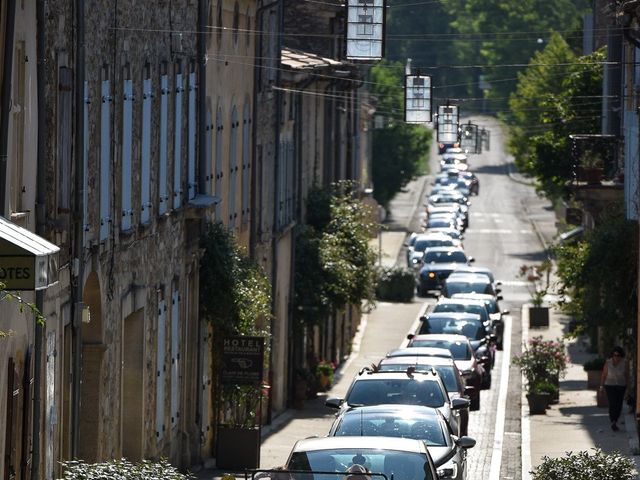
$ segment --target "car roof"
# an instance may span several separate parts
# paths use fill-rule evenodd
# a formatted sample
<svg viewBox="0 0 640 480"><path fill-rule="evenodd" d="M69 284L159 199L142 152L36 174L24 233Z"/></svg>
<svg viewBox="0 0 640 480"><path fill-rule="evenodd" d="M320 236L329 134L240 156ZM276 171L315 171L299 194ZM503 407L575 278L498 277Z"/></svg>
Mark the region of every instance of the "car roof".
<svg viewBox="0 0 640 480"><path fill-rule="evenodd" d="M462 299L466 298L473 299L479 299L483 300L487 299L496 299L495 295L490 294L478 293L457 293L452 295L451 299Z"/></svg>
<svg viewBox="0 0 640 480"><path fill-rule="evenodd" d="M422 381L436 381L440 380L440 377L432 372L425 372L427 371L407 373L407 371L378 371L366 370L354 378L354 383L360 381L371 381L381 379L408 380L415 378L419 378Z"/></svg>
<svg viewBox="0 0 640 480"><path fill-rule="evenodd" d="M439 356L398 356L386 357L380 360L379 364L390 365L399 364L426 365L441 366L456 365L449 351L447 350L449 357ZM431 348L433 347L413 347L412 350ZM441 351L446 349L437 349Z"/></svg>
<svg viewBox="0 0 640 480"><path fill-rule="evenodd" d="M433 309L439 305L445 304L470 305L479 305L483 306L486 304L482 298L466 298L463 293L458 297L456 293L452 298L442 297L434 304L432 308ZM429 315L437 314L442 312L435 312L432 309Z"/></svg>
<svg viewBox="0 0 640 480"><path fill-rule="evenodd" d="M414 415L416 414L424 416L441 417L442 413L437 408L419 405L391 404L381 404L379 405L371 405L355 407L350 407L342 412L341 415L354 415L361 414L366 415L370 414L393 413L400 413L403 415Z"/></svg>
<svg viewBox="0 0 640 480"><path fill-rule="evenodd" d="M386 358L401 357L414 356L435 357L452 358L452 354L449 350L444 348L430 347L406 347L392 350L387 353Z"/></svg>
<svg viewBox="0 0 640 480"><path fill-rule="evenodd" d="M337 436L333 437L308 438L296 441L291 453L300 452L337 449L367 449L378 450L380 449L402 451L413 453L426 453L427 449L423 441L419 440L397 437L384 437L384 439L378 436Z"/></svg>
<svg viewBox="0 0 640 480"><path fill-rule="evenodd" d="M493 273L491 269L487 267L477 266L462 266L456 269L451 273L475 273L485 275L489 275L493 276Z"/></svg>
<svg viewBox="0 0 640 480"><path fill-rule="evenodd" d="M451 239L451 237L443 232L426 232L424 233L418 234L415 238L415 242L422 240L433 239Z"/></svg>
<svg viewBox="0 0 640 480"><path fill-rule="evenodd" d="M426 249L424 253L431 252L438 252L436 251L445 252L457 252L459 251L464 253L464 249L454 246L442 246L440 247L431 247Z"/></svg>
<svg viewBox="0 0 640 480"><path fill-rule="evenodd" d="M449 282L459 282L482 283L486 283L488 284L492 283L488 276L481 274L462 272L457 272L454 270L445 281Z"/></svg>

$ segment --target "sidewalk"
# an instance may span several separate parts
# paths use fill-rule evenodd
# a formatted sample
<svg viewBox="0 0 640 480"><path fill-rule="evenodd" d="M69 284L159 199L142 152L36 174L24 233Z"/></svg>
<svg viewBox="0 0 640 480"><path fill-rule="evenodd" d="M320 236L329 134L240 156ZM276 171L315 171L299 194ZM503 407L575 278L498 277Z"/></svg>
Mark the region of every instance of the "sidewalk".
<svg viewBox="0 0 640 480"><path fill-rule="evenodd" d="M636 465L636 470L640 473L640 463L638 437L635 414L624 407L621 431L615 432L609 428L608 409L597 407L596 390L587 389L587 376L581 365L596 355L588 353L588 343L582 338L565 340L570 361L566 375L560 382L560 401L547 410L545 415L529 415L527 402L524 391L522 395L522 480L531 479L529 472L542 462L544 456L555 458L564 456L568 451L590 451L595 448L599 448L606 452L616 451L633 459ZM548 200L539 198L523 205L535 231L545 248L550 246L558 233L555 215ZM555 340L562 337L568 330L570 317L552 309L550 313L550 325L546 328L528 329L528 309L523 305L522 312L523 342L535 336L541 336L546 340ZM516 174L511 174L512 179L523 183L528 180Z"/></svg>

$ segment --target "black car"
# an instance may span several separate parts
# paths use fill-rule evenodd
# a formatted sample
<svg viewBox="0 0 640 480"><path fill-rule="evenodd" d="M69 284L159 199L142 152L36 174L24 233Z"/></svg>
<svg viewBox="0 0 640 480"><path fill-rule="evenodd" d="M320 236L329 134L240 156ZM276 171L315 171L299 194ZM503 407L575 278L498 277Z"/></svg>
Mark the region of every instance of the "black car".
<svg viewBox="0 0 640 480"><path fill-rule="evenodd" d="M485 275L470 273L462 273L452 272L445 281L442 287L442 296L450 298L453 294L475 293L495 295L499 293L495 288L494 285L489 278Z"/></svg>
<svg viewBox="0 0 640 480"><path fill-rule="evenodd" d="M439 290L453 270L462 265L466 265L474 261L473 257L468 257L465 253L463 249L454 247L438 247L426 249L422 260L423 265L418 274L417 294L420 296L426 296L430 291Z"/></svg>

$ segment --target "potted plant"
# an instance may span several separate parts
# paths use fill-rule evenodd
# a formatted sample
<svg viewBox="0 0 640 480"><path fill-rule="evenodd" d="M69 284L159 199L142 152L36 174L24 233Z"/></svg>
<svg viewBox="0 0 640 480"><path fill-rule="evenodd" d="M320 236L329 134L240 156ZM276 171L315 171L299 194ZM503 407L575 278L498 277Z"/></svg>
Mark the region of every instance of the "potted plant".
<svg viewBox="0 0 640 480"><path fill-rule="evenodd" d="M317 365L315 370L320 389L323 391L327 391L333 383L334 379L335 368L336 368L334 363L325 360L321 360Z"/></svg>
<svg viewBox="0 0 640 480"><path fill-rule="evenodd" d="M591 184L597 184L602 180L603 174L603 161L601 156L599 153L589 149L583 152L580 159L577 171L577 180Z"/></svg>
<svg viewBox="0 0 640 480"><path fill-rule="evenodd" d="M542 462L531 473L532 480L557 480L561 479L584 480L607 480L611 479L622 480L636 479L635 466L632 459L619 453L605 453L597 449L590 455L588 451L567 452L565 456L555 458L543 457Z"/></svg>
<svg viewBox="0 0 640 480"><path fill-rule="evenodd" d="M550 287L550 276L552 269L552 265L551 260L547 259L536 265L521 265L518 276L525 279L528 283L528 288L531 300L531 305L528 309L529 317L529 327L548 327L549 323L549 306L543 306L544 299L548 292Z"/></svg>
<svg viewBox="0 0 640 480"><path fill-rule="evenodd" d="M604 366L606 360L602 357L596 357L591 359L584 363L583 368L587 373L587 388L592 389L597 389L600 383L602 370Z"/></svg>

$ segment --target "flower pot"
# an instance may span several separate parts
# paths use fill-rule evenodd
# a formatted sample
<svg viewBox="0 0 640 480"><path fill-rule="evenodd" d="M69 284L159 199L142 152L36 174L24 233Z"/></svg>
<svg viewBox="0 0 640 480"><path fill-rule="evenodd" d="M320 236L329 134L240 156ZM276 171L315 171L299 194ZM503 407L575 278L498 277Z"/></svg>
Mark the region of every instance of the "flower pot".
<svg viewBox="0 0 640 480"><path fill-rule="evenodd" d="M600 183L603 177L603 167L579 166L576 171L577 177L578 182L584 182L588 184L596 184Z"/></svg>
<svg viewBox="0 0 640 480"><path fill-rule="evenodd" d="M535 306L531 306L528 311L529 313L529 327L549 327L549 307Z"/></svg>
<svg viewBox="0 0 640 480"><path fill-rule="evenodd" d="M597 370L586 370L587 376L587 389L596 389L599 387L602 374L602 370L601 369Z"/></svg>
<svg viewBox="0 0 640 480"><path fill-rule="evenodd" d="M331 377L322 373L318 375L318 380L320 388L322 391L326 391L331 387L332 381Z"/></svg>
<svg viewBox="0 0 640 480"><path fill-rule="evenodd" d="M551 395L548 393L530 393L526 395L529 407L529 411L531 415L540 414L545 414L547 408L549 404Z"/></svg>
<svg viewBox="0 0 640 480"><path fill-rule="evenodd" d="M259 427L235 427L223 425L218 425L217 437L216 464L217 468L239 471L246 469L254 469L259 467L260 461L261 432Z"/></svg>

